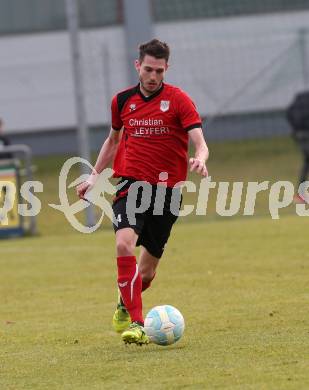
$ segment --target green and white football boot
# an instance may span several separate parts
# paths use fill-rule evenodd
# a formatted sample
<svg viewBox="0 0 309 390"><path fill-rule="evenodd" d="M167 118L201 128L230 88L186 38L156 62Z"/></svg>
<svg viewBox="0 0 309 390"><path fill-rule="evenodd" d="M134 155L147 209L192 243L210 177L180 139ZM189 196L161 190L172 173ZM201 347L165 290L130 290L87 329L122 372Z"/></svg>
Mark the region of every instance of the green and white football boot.
<svg viewBox="0 0 309 390"><path fill-rule="evenodd" d="M145 344L149 344L149 339L145 332L144 327L138 323L137 322L133 322L129 327L129 328L122 333L121 337L125 344L136 344L141 346Z"/></svg>
<svg viewBox="0 0 309 390"><path fill-rule="evenodd" d="M118 299L117 308L113 316L112 323L114 329L117 333L121 333L122 332L128 328L131 322L129 313L128 312L122 302L120 298L120 295L118 291Z"/></svg>

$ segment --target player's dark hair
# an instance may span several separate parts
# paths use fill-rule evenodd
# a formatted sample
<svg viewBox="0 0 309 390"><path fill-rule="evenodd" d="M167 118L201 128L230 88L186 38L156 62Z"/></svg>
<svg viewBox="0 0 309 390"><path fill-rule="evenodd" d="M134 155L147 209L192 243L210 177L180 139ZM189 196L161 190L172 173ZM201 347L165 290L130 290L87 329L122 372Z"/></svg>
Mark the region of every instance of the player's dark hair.
<svg viewBox="0 0 309 390"><path fill-rule="evenodd" d="M142 62L145 56L145 55L149 55L158 59L165 59L167 63L168 62L170 51L169 47L166 43L161 41L157 39L152 39L151 41L144 43L139 46L139 61Z"/></svg>

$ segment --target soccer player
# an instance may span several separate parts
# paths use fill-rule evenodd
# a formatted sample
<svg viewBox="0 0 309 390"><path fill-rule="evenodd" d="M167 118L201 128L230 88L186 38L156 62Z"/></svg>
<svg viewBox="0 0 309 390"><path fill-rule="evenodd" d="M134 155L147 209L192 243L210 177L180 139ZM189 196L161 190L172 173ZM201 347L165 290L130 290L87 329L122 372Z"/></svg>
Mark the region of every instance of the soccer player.
<svg viewBox="0 0 309 390"><path fill-rule="evenodd" d="M201 119L191 98L179 88L163 82L168 66L169 48L166 43L154 39L139 46L139 58L134 64L139 77L139 84L120 92L113 98L111 103L112 123L110 132L102 147L93 171L88 180L77 186L77 193L80 198L84 198L86 192L93 186L96 177L112 160L115 176L121 178L113 205L113 209L117 224L113 223L115 229L118 275L118 284L120 295L116 311L113 318L113 325L115 330L122 333L122 338L125 343L147 344L149 340L143 329L142 292L149 288L156 273L156 269L162 256L173 225L177 219L177 213L171 211L173 188L180 187L180 183L186 179L188 167L188 144L190 138L195 148L195 156L189 160L190 171L194 171L203 176L207 176L206 162L209 154L201 127ZM149 183L151 190L151 199L149 208L145 211L136 214L136 218L134 223L128 217L128 206L130 195L130 189L137 181ZM166 190L161 212L157 213L156 193L165 186ZM138 266L134 254L135 246L141 246ZM136 204L140 205L143 201L143 194L139 190ZM180 202L178 202L178 212L180 207Z"/></svg>

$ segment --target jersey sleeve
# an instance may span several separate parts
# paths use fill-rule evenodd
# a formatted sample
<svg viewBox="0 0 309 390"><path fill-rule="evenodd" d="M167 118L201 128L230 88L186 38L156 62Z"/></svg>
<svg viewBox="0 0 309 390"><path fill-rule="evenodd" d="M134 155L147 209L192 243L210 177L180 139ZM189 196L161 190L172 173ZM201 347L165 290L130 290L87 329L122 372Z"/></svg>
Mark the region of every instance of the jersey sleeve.
<svg viewBox="0 0 309 390"><path fill-rule="evenodd" d="M117 131L118 131L122 128L123 124L122 119L121 119L118 106L117 95L115 95L112 100L111 105L111 120L112 128Z"/></svg>
<svg viewBox="0 0 309 390"><path fill-rule="evenodd" d="M184 92L180 90L176 95L177 103L176 105L180 121L182 127L185 131L189 131L193 129L198 127L202 127L202 123L201 118L192 99Z"/></svg>

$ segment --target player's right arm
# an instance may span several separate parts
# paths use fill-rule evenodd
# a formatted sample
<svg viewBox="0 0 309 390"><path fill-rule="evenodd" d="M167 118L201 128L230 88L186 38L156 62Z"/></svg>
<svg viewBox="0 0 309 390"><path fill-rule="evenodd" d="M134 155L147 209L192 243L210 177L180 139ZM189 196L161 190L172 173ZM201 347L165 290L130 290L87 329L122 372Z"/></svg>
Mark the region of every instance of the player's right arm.
<svg viewBox="0 0 309 390"><path fill-rule="evenodd" d="M80 199L84 199L85 194L95 183L98 176L113 160L118 147L119 141L121 137L120 131L117 131L111 128L109 135L103 144L100 151L95 165L93 170L89 176L86 181L83 182L76 187L76 192Z"/></svg>

